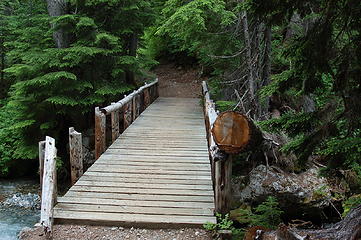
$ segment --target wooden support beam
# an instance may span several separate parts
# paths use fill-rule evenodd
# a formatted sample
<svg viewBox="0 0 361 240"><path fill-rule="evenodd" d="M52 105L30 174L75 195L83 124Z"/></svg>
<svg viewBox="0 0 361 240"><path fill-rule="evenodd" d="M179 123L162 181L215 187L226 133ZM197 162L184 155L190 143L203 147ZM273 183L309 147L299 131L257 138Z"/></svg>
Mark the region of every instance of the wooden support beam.
<svg viewBox="0 0 361 240"><path fill-rule="evenodd" d="M55 140L52 138L47 136L45 142L45 150L44 167L44 171L42 183L42 187L41 210L41 215L40 222L44 229L46 236L51 237L52 233L53 219L53 207L56 202L57 197L56 188L57 181L56 176L56 153Z"/></svg>
<svg viewBox="0 0 361 240"><path fill-rule="evenodd" d="M70 159L71 179L71 184L74 185L77 181L83 174L83 159L82 134L76 131L75 131L73 127L69 127L69 143Z"/></svg>
<svg viewBox="0 0 361 240"><path fill-rule="evenodd" d="M118 138L120 134L119 123L119 111L117 110L113 112L111 112L111 126L112 138L112 142L113 142ZM114 104L116 103L111 103Z"/></svg>
<svg viewBox="0 0 361 240"><path fill-rule="evenodd" d="M100 111L99 107L96 107L95 110L95 159L97 160L106 149L106 115Z"/></svg>

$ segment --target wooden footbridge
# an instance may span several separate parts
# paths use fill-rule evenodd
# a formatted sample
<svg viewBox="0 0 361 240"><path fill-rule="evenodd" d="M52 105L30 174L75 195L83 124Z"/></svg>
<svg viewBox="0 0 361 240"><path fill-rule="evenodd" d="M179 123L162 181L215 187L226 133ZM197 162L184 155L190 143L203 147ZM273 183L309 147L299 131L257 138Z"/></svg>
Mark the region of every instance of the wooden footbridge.
<svg viewBox="0 0 361 240"><path fill-rule="evenodd" d="M205 125L204 111L200 99L180 98L158 98L158 82L149 83L118 102L103 108L95 108L95 152L97 161L83 174L82 165L81 135L71 128L69 137L72 180L73 185L63 197L53 197L56 191L54 184L56 180L55 174L51 174L50 162L56 153L53 140L47 136L47 141L40 144L40 165L45 167L42 179L43 193L42 199L41 222L44 226L52 226L53 219L57 223L103 224L110 225L153 227L200 227L207 222L216 223L215 215L214 172L211 166L209 147L209 119L206 111L207 120Z"/></svg>

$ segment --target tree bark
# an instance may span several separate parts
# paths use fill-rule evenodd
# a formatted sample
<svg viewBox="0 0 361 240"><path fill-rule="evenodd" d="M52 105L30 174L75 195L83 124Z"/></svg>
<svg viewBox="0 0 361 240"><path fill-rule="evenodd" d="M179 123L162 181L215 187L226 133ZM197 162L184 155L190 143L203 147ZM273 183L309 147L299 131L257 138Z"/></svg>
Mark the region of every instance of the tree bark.
<svg viewBox="0 0 361 240"><path fill-rule="evenodd" d="M56 17L64 15L68 13L68 5L67 0L46 0L48 12L51 17ZM69 39L67 34L63 29L59 29L53 33L53 37L55 44L57 48L65 48L69 47ZM54 27L54 24L52 24L52 27Z"/></svg>
<svg viewBox="0 0 361 240"><path fill-rule="evenodd" d="M271 67L271 55L272 47L271 49L272 40L272 36L271 27L269 26L265 26L264 33L264 54L262 64L262 80L260 86L260 88L266 86L270 83ZM263 119L267 119L269 111L269 106L270 100L268 96L264 103L260 107L260 111L259 116Z"/></svg>
<svg viewBox="0 0 361 240"><path fill-rule="evenodd" d="M355 208L341 221L328 228L315 230L308 230L299 229L288 227L281 223L276 231L262 231L261 237L257 239L266 240L294 240L298 239L319 240L357 240L361 239L361 204Z"/></svg>
<svg viewBox="0 0 361 240"><path fill-rule="evenodd" d="M0 84L1 88L0 95L0 99L4 97L5 97L7 90L7 85L5 82L5 76L4 72L5 66L5 51L4 44L4 40L0 35Z"/></svg>
<svg viewBox="0 0 361 240"><path fill-rule="evenodd" d="M138 46L138 37L136 33L132 33L129 39L128 55L131 56L136 57L136 54ZM134 71L130 70L129 69L126 73L126 77L127 83L131 84L137 87L137 84L135 79L135 75Z"/></svg>
<svg viewBox="0 0 361 240"><path fill-rule="evenodd" d="M255 94L256 84L252 62L252 47L251 43L249 30L247 13L244 10L243 15L243 28L244 36L246 51L246 58L248 70L248 88L249 92L250 100L252 103L255 99Z"/></svg>
<svg viewBox="0 0 361 240"><path fill-rule="evenodd" d="M359 206L350 211L350 213L341 221L337 223L333 226L329 228L325 229L317 230L313 230L308 232L312 239L340 240L342 239L353 240L357 240L361 238L361 204Z"/></svg>

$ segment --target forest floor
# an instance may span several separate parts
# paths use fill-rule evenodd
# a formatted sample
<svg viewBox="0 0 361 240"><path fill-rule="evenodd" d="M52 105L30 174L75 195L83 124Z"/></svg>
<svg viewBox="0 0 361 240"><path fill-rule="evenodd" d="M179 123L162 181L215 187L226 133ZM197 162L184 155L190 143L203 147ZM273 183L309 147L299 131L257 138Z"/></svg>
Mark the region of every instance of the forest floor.
<svg viewBox="0 0 361 240"><path fill-rule="evenodd" d="M54 225L53 238L55 240L77 239L86 240L120 240L124 239L127 240L208 240L212 239L211 233L203 229L142 229L115 227L93 226L71 225ZM159 93L161 97L171 97L198 98L201 94L201 82L206 79L200 78L199 70L197 69L178 67L171 63L162 63L152 71L158 76L159 82ZM41 228L35 228L31 229L27 229L18 236L22 240L44 240L46 239Z"/></svg>

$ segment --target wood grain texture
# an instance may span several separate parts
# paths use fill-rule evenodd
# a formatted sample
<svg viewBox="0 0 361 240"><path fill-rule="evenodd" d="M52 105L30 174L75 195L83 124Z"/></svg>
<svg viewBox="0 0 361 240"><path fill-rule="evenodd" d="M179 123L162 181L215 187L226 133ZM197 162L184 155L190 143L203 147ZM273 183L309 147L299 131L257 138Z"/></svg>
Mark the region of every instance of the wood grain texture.
<svg viewBox="0 0 361 240"><path fill-rule="evenodd" d="M214 195L211 176L211 170L205 129L202 108L199 104L199 99L156 98L158 91L154 88L145 91L132 101L124 105L131 114L126 121L130 124L124 131L113 143L70 189L63 197L59 199L59 203L55 208L55 217L57 222L103 224L131 226L141 224L146 227L156 226L161 227L200 227L207 222L215 222L214 211ZM137 101L149 105L138 117L139 107Z"/></svg>
<svg viewBox="0 0 361 240"><path fill-rule="evenodd" d="M49 235L52 231L53 223L53 207L57 198L56 189L56 154L55 139L50 137L46 136L45 144L44 165L44 170L42 184L41 212L40 222L43 227L45 232Z"/></svg>
<svg viewBox="0 0 361 240"><path fill-rule="evenodd" d="M95 110L95 159L98 159L105 150L106 148L106 115L100 111L99 107L96 107Z"/></svg>
<svg viewBox="0 0 361 240"><path fill-rule="evenodd" d="M119 111L117 110L118 111L111 112L111 124L112 142L113 142L119 137L120 133L120 124ZM111 103L114 104L116 103Z"/></svg>
<svg viewBox="0 0 361 240"><path fill-rule="evenodd" d="M83 153L82 138L82 134L75 131L73 127L72 127L70 128L69 129L69 146L70 160L71 180L71 184L74 185L79 178L80 178L83 173Z"/></svg>

